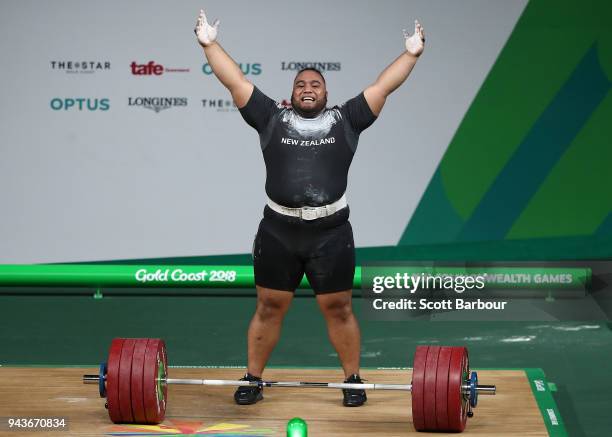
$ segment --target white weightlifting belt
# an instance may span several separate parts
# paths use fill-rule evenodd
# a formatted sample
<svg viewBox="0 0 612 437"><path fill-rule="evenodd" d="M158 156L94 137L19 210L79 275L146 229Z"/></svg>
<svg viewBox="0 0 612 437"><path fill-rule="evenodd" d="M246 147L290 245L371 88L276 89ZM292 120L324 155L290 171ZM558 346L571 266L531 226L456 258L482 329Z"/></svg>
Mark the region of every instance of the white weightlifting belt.
<svg viewBox="0 0 612 437"><path fill-rule="evenodd" d="M280 205L268 198L267 205L274 211L280 214L300 218L304 220L314 220L320 218L329 216L342 209L348 206L345 193L344 195L338 200L330 204L317 207L311 207L291 208Z"/></svg>

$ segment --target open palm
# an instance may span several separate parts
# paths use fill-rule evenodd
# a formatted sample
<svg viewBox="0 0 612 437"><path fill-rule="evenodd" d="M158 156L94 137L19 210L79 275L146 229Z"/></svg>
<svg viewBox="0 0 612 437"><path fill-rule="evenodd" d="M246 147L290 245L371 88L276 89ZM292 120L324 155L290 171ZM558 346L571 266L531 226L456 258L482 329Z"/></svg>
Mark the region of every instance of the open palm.
<svg viewBox="0 0 612 437"><path fill-rule="evenodd" d="M216 41L220 21L217 18L212 25L209 24L205 14L204 10L200 10L200 13L198 17L195 30L195 34L197 35L198 41L202 46L207 46L211 44Z"/></svg>
<svg viewBox="0 0 612 437"><path fill-rule="evenodd" d="M404 29L405 45L407 51L414 56L419 56L423 52L425 40L424 31L420 23L415 19L415 29L414 34L410 35Z"/></svg>

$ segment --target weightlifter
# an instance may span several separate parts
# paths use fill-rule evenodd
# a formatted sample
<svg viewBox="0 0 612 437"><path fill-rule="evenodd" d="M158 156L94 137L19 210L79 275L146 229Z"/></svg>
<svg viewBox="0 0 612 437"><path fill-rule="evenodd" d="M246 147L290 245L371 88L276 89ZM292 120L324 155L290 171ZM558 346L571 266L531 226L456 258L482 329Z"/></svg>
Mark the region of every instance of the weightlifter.
<svg viewBox="0 0 612 437"><path fill-rule="evenodd" d="M253 246L253 259L257 298L256 310L248 328L248 369L243 381L259 381L269 357L279 338L282 322L302 277L306 274L327 324L329 338L339 357L348 383L360 383L360 333L357 321L352 311L351 292L355 268L355 252L347 202L345 195L348 171L356 149L360 133L372 124L380 113L388 96L406 80L424 49L424 31L417 21L413 36L404 33L405 50L362 92L342 105L328 108L326 82L321 72L313 68L302 69L294 78L290 109L278 104L247 80L239 67L217 42L219 19L210 25L201 9L195 31L213 73L229 91L244 120L258 132L267 173L265 187L268 199ZM252 404L263 399L262 389L256 385L237 388L234 397L237 404ZM344 389L344 406L361 406L367 399L365 391Z"/></svg>

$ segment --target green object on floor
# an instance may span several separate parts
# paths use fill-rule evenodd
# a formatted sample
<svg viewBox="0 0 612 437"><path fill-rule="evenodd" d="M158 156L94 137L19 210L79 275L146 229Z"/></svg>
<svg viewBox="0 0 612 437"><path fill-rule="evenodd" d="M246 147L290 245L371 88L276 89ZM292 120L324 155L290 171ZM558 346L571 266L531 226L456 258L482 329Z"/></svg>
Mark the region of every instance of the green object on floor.
<svg viewBox="0 0 612 437"><path fill-rule="evenodd" d="M306 422L302 419L297 417L290 420L287 425L287 437L305 437L308 435Z"/></svg>

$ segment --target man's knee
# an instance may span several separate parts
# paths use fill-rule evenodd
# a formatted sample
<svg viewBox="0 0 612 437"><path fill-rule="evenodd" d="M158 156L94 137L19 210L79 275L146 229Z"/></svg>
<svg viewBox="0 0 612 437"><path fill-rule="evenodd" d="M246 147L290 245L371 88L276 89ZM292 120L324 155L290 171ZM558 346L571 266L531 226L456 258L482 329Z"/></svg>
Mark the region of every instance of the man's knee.
<svg viewBox="0 0 612 437"><path fill-rule="evenodd" d="M343 323L347 321L353 316L351 300L344 297L339 297L337 298L328 298L322 303L321 308L325 317L329 319Z"/></svg>
<svg viewBox="0 0 612 437"><path fill-rule="evenodd" d="M282 299L270 296L259 296L257 301L256 314L260 320L265 321L281 320L287 311L289 306L285 299Z"/></svg>

